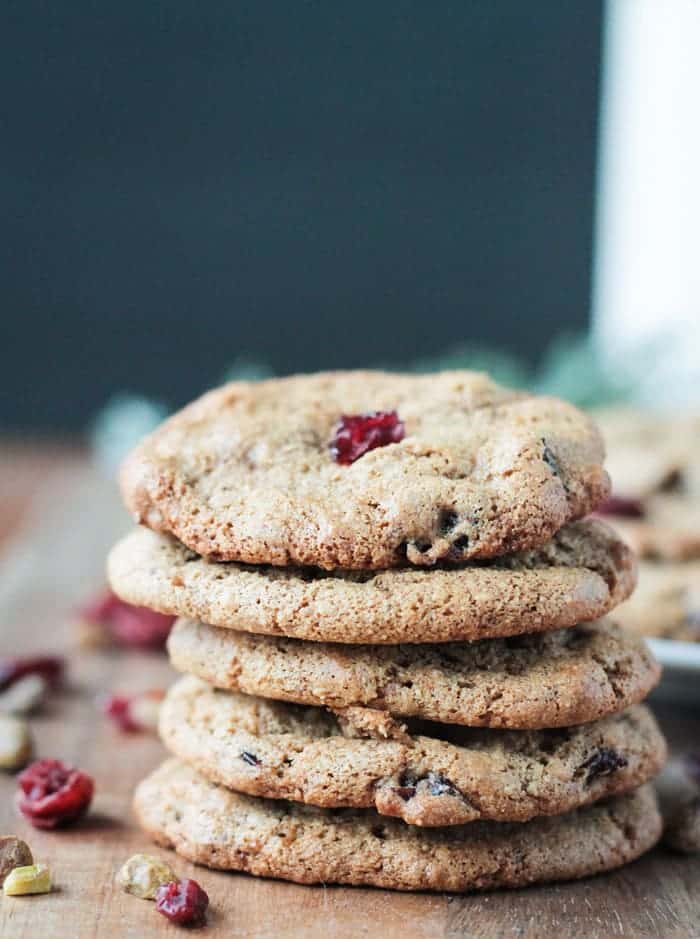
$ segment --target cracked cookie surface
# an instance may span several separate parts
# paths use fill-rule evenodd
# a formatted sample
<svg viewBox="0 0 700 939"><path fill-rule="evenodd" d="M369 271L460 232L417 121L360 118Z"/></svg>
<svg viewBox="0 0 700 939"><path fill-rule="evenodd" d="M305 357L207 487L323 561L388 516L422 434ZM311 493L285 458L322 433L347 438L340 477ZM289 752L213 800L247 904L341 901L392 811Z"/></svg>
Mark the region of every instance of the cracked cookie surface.
<svg viewBox="0 0 700 939"><path fill-rule="evenodd" d="M520 886L540 882L578 878L618 867L636 858L654 845L661 834L661 820L653 791L650 786L559 816L535 819L526 823L481 822L439 829L419 828L380 816L371 809L330 810L242 795L211 783L177 760L168 760L137 787L134 803L139 823L158 844L171 847L188 860L214 868L240 871L307 884L324 883L366 885L403 890L437 890L458 892Z"/></svg>
<svg viewBox="0 0 700 939"><path fill-rule="evenodd" d="M121 473L122 493L135 519L151 528L172 534L198 554L216 559L283 565L295 563L326 568L376 569L405 565L431 566L441 559L456 561L494 556L544 544L562 525L591 511L609 492L601 438L591 421L573 406L552 398L541 398L501 388L483 374L463 371L420 376L366 371L325 373L252 383L236 382L210 392L162 424L128 456ZM406 430L403 440L370 450L350 465L336 464L329 446L341 416L396 411Z"/></svg>
<svg viewBox="0 0 700 939"><path fill-rule="evenodd" d="M627 598L635 585L636 565L631 550L603 523L585 519L565 526L543 547L484 562L472 562L458 568L405 569L375 572L337 571L331 573L311 568L256 567L234 563L211 563L195 555L172 537L137 528L114 547L107 563L112 588L126 601L220 626L256 633L289 636L316 641L382 643L413 642L422 643L518 634L558 628L598 618Z"/></svg>
<svg viewBox="0 0 700 939"><path fill-rule="evenodd" d="M161 707L160 732L165 746L209 780L250 795L289 800L325 807L374 807L381 815L396 816L410 824L424 826L456 825L482 820L525 822L536 816L561 814L604 797L634 789L658 773L665 759L665 744L651 712L641 705L597 722L568 729L543 731L493 731L417 721L402 722L385 713L357 707L334 713L322 708L277 702L233 692L218 691L189 675L173 685Z"/></svg>
<svg viewBox="0 0 700 939"><path fill-rule="evenodd" d="M606 620L540 634L462 643L387 646L311 643L296 639L250 635L180 619L172 629L167 645L173 666L180 671L192 673L216 687L304 704L344 708L357 705L447 723L513 729L559 727L591 721L641 701L659 680L660 668L644 641Z"/></svg>

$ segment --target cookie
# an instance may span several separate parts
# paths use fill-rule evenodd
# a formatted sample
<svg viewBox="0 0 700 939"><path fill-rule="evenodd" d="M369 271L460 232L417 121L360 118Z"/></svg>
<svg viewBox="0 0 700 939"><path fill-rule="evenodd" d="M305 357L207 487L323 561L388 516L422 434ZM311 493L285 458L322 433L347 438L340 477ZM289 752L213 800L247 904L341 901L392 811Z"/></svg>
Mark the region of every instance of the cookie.
<svg viewBox="0 0 700 939"><path fill-rule="evenodd" d="M685 641L700 641L700 561L688 561L683 563L663 562L642 562L640 566L640 580L638 588L629 600L616 610L615 616L622 626L641 635L660 637Z"/></svg>
<svg viewBox="0 0 700 939"><path fill-rule="evenodd" d="M641 557L669 560L686 560L700 557L700 415L669 416L623 408L604 411L599 415L608 450L608 465L614 484L615 496L601 507L610 521Z"/></svg>
<svg viewBox="0 0 700 939"><path fill-rule="evenodd" d="M198 557L173 538L137 528L112 550L107 564L111 586L126 601L224 627L258 633L284 635L317 641L386 643L409 642L421 643L517 634L567 626L601 616L629 596L636 581L636 564L631 551L602 523L588 520L568 524L541 548L485 562L473 562L458 568L388 570L381 572L336 571L331 573L309 568L252 567L235 563L211 563Z"/></svg>
<svg viewBox="0 0 700 939"><path fill-rule="evenodd" d="M218 687L304 704L344 707L363 706L441 722L498 728L525 729L566 726L595 720L642 700L659 679L661 669L644 642L605 620L547 633L469 643L388 646L325 644L285 638L254 636L179 619L167 641L171 660L176 669L194 674Z"/></svg>
<svg viewBox="0 0 700 939"><path fill-rule="evenodd" d="M601 438L591 421L574 407L556 399L533 396L500 388L484 374L462 371L420 376L361 371L326 373L252 383L234 382L207 394L165 422L128 457L121 474L122 494L135 519L151 528L172 534L198 554L215 559L279 565L301 564L327 568L374 569L491 557L544 544L562 525L591 511L609 492ZM397 412L391 444L376 446L348 464L335 461L338 424L344 416ZM376 444L380 432L375 428L364 443Z"/></svg>
<svg viewBox="0 0 700 939"><path fill-rule="evenodd" d="M637 518L620 516L606 511L605 520L610 523L637 555L645 559L656 559L670 561L686 561L700 558L700 494L694 502L683 496L667 493L659 493L648 497L641 503L642 517Z"/></svg>
<svg viewBox="0 0 700 939"><path fill-rule="evenodd" d="M371 809L330 810L242 795L211 783L177 760L169 760L138 786L135 796L135 811L142 827L160 845L171 847L190 861L219 869L240 871L307 884L324 883L367 885L393 889L463 892L583 877L618 867L640 856L657 842L661 832L661 819L651 786L562 815L535 819L524 824L484 822L439 829L424 829L381 817Z"/></svg>
<svg viewBox="0 0 700 939"><path fill-rule="evenodd" d="M526 822L535 816L561 814L604 797L634 789L658 773L665 759L665 743L652 715L643 705L573 729L538 731L493 731L416 721L402 723L385 712L355 707L334 714L322 708L289 704L233 692L217 691L190 675L173 685L161 706L160 731L165 746L209 780L250 795L302 802L323 807L372 807L382 815L396 816L413 825L438 826L462 824L479 820Z"/></svg>
<svg viewBox="0 0 700 939"><path fill-rule="evenodd" d="M698 440L700 436L700 416L663 414L626 407L615 407L596 411L595 419L605 439L607 455L606 465L610 473L615 491L622 497L643 500L657 492L685 490L694 495L700 491L700 468L698 464Z"/></svg>

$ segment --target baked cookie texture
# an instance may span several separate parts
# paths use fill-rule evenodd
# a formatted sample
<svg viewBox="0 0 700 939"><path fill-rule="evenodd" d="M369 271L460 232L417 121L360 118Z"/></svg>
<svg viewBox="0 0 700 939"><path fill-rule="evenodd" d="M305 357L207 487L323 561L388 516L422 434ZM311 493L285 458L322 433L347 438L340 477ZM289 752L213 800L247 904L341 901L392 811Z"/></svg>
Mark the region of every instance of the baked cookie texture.
<svg viewBox="0 0 700 939"><path fill-rule="evenodd" d="M301 564L326 568L373 569L490 557L543 545L561 526L590 512L609 492L602 441L592 422L574 407L558 400L504 390L483 374L459 371L426 376L359 371L332 372L252 383L234 382L206 394L158 427L126 460L121 475L122 496L137 521L155 530L171 533L198 554L216 559L278 565ZM396 410L406 429L404 440L371 450L351 465L338 465L328 449L340 416Z"/></svg>
<svg viewBox="0 0 700 939"><path fill-rule="evenodd" d="M481 819L524 822L536 816L561 814L604 797L638 787L660 771L666 756L665 742L650 712L641 705L594 723L567 730L495 732L420 722L403 723L384 712L354 707L335 714L322 708L281 703L233 692L217 691L194 677L186 677L171 688L161 708L160 734L168 749L209 780L250 795L296 801L324 807L373 807L382 815L397 816L410 824L424 826L458 825Z"/></svg>
<svg viewBox="0 0 700 939"><path fill-rule="evenodd" d="M632 552L604 523L588 520L568 524L542 547L501 558L448 568L326 572L317 568L256 567L234 563L211 563L197 556L175 539L142 528L134 530L113 548L108 561L108 575L112 588L125 601L227 628L269 635L283 635L316 641L372 643L437 642L529 633L568 626L600 617L631 595L636 579L636 563Z"/></svg>
<svg viewBox="0 0 700 939"><path fill-rule="evenodd" d="M180 619L172 629L167 646L175 669L196 675L214 686L296 703L344 708L360 706L446 723L497 728L528 729L561 727L592 721L641 701L660 679L660 667L643 641L605 620L541 634L466 643L384 646L314 643L288 638L255 636Z"/></svg>
<svg viewBox="0 0 700 939"><path fill-rule="evenodd" d="M700 561L674 562L657 562L643 561L640 566L640 583L634 594L615 613L616 620L627 629L638 634L687 641L700 641Z"/></svg>
<svg viewBox="0 0 700 939"><path fill-rule="evenodd" d="M439 829L418 828L384 817L369 809L328 810L281 801L252 798L212 784L185 765L170 759L137 787L134 808L142 826L159 844L171 847L188 860L215 868L240 871L307 884L324 883L367 885L400 890L433 890L461 892L577 878L616 868L638 857L655 844L661 834L661 820L653 791L650 786L559 816L535 819L526 823L479 822Z"/></svg>

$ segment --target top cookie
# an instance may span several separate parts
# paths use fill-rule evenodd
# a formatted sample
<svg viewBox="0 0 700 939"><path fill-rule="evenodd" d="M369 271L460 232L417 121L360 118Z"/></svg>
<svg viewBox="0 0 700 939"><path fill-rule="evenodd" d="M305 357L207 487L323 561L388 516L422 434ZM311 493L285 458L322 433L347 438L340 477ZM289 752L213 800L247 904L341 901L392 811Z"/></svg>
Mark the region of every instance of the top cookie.
<svg viewBox="0 0 700 939"><path fill-rule="evenodd" d="M325 373L252 383L236 382L210 392L174 416L144 440L126 460L120 479L125 502L139 522L174 535L197 553L215 559L281 565L297 563L325 568L373 569L490 557L543 544L564 524L589 512L609 493L609 480L602 466L604 446L591 420L566 403L502 389L483 374L463 371L421 376L365 371ZM350 463L335 461L350 458L339 442L335 452L332 446L341 417L393 411L404 427L385 432L394 441L369 450Z"/></svg>

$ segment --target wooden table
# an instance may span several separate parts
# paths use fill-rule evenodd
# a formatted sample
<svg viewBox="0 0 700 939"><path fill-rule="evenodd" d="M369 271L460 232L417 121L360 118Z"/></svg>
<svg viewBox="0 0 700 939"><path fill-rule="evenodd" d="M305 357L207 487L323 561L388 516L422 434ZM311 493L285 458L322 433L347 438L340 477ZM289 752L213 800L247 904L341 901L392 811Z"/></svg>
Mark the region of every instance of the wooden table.
<svg viewBox="0 0 700 939"><path fill-rule="evenodd" d="M155 912L153 904L126 895L114 886L114 874L126 856L151 847L132 821L129 796L136 782L157 764L164 752L152 736L120 736L99 714L93 701L100 692L165 687L173 675L162 654L77 651L71 627L73 607L102 584L104 553L129 522L118 503L113 485L90 468L84 453L60 448L0 445L0 648L3 654L56 650L70 658L70 684L33 722L38 754L73 761L94 775L97 791L91 815L77 827L54 833L36 831L16 816L12 804L15 785L11 777L0 778L0 830L22 835L53 872L57 889L48 896L1 899L0 936L4 939L148 939L178 932ZM545 937L700 937L700 859L685 859L658 848L644 859L616 873L576 883L472 896L404 894L368 889L305 887L197 869L173 856L169 858L179 874L195 876L209 893L212 905L207 937L361 937ZM664 727L676 747L698 745L700 718L678 706L659 710Z"/></svg>

